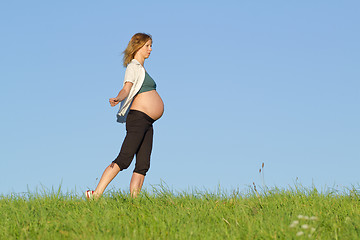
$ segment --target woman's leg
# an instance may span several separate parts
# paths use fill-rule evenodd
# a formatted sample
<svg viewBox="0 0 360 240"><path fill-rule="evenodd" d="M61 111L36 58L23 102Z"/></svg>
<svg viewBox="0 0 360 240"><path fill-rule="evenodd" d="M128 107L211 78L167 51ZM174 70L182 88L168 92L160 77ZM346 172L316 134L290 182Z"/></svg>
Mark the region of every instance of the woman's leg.
<svg viewBox="0 0 360 240"><path fill-rule="evenodd" d="M114 163L111 163L105 170L96 188L94 193L95 197L100 197L103 193L105 189L108 185L118 173L119 173L120 169L118 165Z"/></svg>
<svg viewBox="0 0 360 240"><path fill-rule="evenodd" d="M136 162L135 167L130 184L130 190L131 196L135 198L140 193L144 180L146 174L150 167L150 160L152 148L153 138L153 129L152 125L151 125L146 132L143 140L140 146L136 156Z"/></svg>
<svg viewBox="0 0 360 240"><path fill-rule="evenodd" d="M137 160L135 171L131 180L130 187L131 196L136 197L141 190L146 173L150 166L150 157L152 145L152 139L153 131L152 126L153 120L145 114L149 119L139 118L139 113L142 118L145 113L130 111L127 120L126 126L127 134L125 138L120 152L118 156L105 170L94 193L95 197L100 197L108 185L121 170L127 169L136 153L140 159L149 159L146 161L139 161L143 163L139 165Z"/></svg>
<svg viewBox="0 0 360 240"><path fill-rule="evenodd" d="M115 160L106 168L100 180L98 185L95 190L94 194L97 198L101 196L108 185L120 171L128 168L132 161L134 156L138 150L140 145L147 130L148 126L141 123L141 118L140 121L136 115L140 113L130 111L127 118L126 129L127 133L124 140L119 154Z"/></svg>
<svg viewBox="0 0 360 240"><path fill-rule="evenodd" d="M144 180L145 176L141 174L134 172L131 179L130 186L130 192L132 197L135 198L136 198L138 194L141 190Z"/></svg>

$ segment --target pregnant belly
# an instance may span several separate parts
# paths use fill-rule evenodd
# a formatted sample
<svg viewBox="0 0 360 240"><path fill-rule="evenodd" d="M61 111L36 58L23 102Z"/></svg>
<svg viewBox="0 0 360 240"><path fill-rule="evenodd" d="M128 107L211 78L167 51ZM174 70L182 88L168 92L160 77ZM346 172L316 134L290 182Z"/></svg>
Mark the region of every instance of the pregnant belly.
<svg viewBox="0 0 360 240"><path fill-rule="evenodd" d="M150 91L144 92L136 95L134 99L130 109L141 111L145 113L153 119L155 120L159 119L162 115L164 111L164 104L161 98L155 89Z"/></svg>

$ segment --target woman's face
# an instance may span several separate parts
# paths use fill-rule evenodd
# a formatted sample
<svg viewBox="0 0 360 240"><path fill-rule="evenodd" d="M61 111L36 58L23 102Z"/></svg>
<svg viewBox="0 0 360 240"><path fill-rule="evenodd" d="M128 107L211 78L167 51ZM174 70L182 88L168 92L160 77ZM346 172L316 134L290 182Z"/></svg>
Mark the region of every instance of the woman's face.
<svg viewBox="0 0 360 240"><path fill-rule="evenodd" d="M139 54L145 59L147 59L149 57L152 50L152 40L148 40L143 47L138 50L137 54Z"/></svg>

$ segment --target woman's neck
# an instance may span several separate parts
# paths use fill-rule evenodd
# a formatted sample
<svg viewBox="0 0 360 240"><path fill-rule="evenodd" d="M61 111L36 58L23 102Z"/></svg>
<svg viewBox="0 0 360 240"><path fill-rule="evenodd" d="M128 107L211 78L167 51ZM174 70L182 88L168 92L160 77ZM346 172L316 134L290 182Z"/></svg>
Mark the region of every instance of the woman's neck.
<svg viewBox="0 0 360 240"><path fill-rule="evenodd" d="M145 58L144 60L144 58L137 55L135 55L134 59L136 59L143 67L144 65Z"/></svg>

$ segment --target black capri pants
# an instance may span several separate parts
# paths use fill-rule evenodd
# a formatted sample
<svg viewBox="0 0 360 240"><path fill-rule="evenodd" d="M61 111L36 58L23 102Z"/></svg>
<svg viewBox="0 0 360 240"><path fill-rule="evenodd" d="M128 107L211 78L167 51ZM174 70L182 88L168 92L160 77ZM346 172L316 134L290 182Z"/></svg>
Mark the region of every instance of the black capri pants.
<svg viewBox="0 0 360 240"><path fill-rule="evenodd" d="M121 170L127 169L131 163L136 153L136 162L134 172L141 174L145 176L150 167L150 158L152 149L153 137L153 125L154 121L151 117L144 113L140 111L134 110L130 110L126 119L126 136L124 140L119 154L113 162L117 164Z"/></svg>

